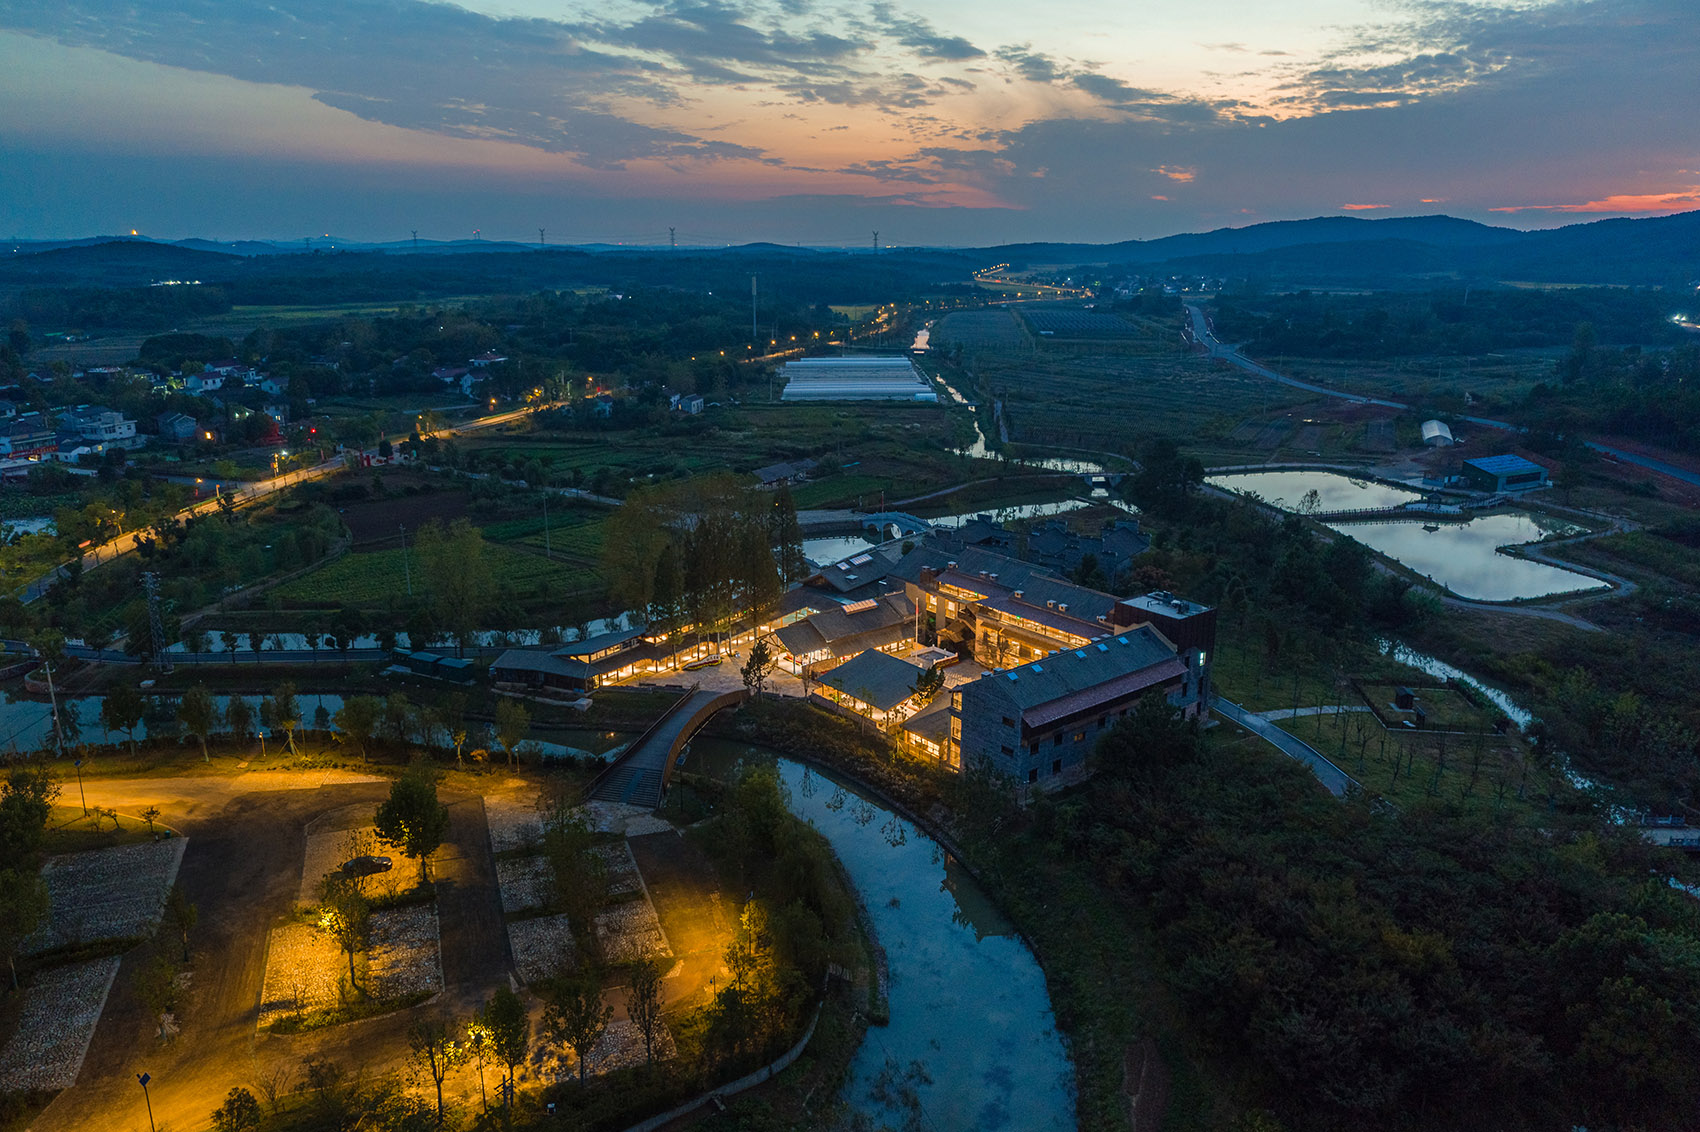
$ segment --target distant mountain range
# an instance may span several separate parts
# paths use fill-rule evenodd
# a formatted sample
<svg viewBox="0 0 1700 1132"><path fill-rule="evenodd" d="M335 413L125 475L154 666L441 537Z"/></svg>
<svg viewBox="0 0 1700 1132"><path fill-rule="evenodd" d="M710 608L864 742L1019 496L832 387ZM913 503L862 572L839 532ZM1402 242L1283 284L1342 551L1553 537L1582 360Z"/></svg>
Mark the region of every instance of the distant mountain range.
<svg viewBox="0 0 1700 1132"><path fill-rule="evenodd" d="M884 272L926 271L933 279L1002 261L1017 267L1090 265L1142 274L1190 274L1267 279L1273 282L1377 287L1422 285L1440 279L1592 284L1680 286L1700 279L1700 210L1666 217L1602 220L1547 230L1524 231L1445 216L1390 218L1325 217L1106 244L1022 243L975 249L907 248L882 251ZM390 274L401 267L376 261L469 256L472 262L530 254L583 269L587 258L622 257L638 260L784 260L795 267L814 258L870 259L866 249L812 248L762 243L717 248L685 247L676 249L603 244L563 247L483 240L362 242L323 237L301 242L160 240L128 236L59 241L14 241L0 246L0 281L20 285L142 285L170 278L235 278L278 273L321 275L335 270L330 264ZM472 273L499 270L493 263Z"/></svg>

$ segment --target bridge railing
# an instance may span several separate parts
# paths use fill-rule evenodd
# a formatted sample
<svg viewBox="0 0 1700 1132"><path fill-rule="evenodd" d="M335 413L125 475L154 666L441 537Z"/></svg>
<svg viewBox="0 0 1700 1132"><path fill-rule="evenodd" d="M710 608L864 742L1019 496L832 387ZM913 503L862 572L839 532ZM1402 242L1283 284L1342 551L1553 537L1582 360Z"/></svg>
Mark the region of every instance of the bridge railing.
<svg viewBox="0 0 1700 1132"><path fill-rule="evenodd" d="M700 688L700 682L694 684L659 716L611 763L595 776L585 793L586 798L592 797L609 776L647 743L652 736L686 704L690 701Z"/></svg>

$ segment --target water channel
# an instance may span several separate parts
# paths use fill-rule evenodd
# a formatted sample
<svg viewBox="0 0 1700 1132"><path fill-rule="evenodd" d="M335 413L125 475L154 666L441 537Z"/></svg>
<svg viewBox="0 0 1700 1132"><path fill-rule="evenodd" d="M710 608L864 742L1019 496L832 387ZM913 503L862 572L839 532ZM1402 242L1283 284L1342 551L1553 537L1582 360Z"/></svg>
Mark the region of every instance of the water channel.
<svg viewBox="0 0 1700 1132"><path fill-rule="evenodd" d="M742 760L774 760L790 795L790 809L825 835L864 901L889 962L891 1024L869 1029L843 1094L848 1104L874 1121L907 1128L904 1115L871 1098L870 1088L889 1062L902 1069L919 1060L932 1081L918 1086L921 1117L915 1126L941 1132L1059 1130L1075 1128L1073 1066L1055 1024L1042 973L1031 952L978 886L935 842L857 790L805 765L743 744L703 739L692 744L691 768L729 776Z"/></svg>
<svg viewBox="0 0 1700 1132"><path fill-rule="evenodd" d="M1067 514L1097 503L1106 503L1137 516L1137 510L1126 504L1111 498L1102 489L1093 491L1091 499L1071 498L1046 502L981 507L975 510L936 517L926 520L936 528L957 528L982 515L1004 524L1020 520ZM823 566L866 551L870 546L879 545L881 540L868 535L839 535L803 539L802 544L803 555L816 566Z"/></svg>

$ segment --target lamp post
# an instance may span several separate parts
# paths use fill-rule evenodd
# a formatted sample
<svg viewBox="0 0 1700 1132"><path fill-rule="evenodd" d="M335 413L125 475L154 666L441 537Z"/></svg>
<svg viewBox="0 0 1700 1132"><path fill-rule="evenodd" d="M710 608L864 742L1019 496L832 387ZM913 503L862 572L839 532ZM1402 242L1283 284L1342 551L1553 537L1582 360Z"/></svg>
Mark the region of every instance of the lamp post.
<svg viewBox="0 0 1700 1132"><path fill-rule="evenodd" d="M151 1099L148 1093L148 1087L151 1077L147 1072L137 1073L137 1079L143 1090L145 1103L146 1103L151 1132L157 1132L151 1110Z"/></svg>
<svg viewBox="0 0 1700 1132"><path fill-rule="evenodd" d="M80 774L80 767L83 759L77 758L73 763L77 776L80 797L84 816L87 817L89 812L86 802L86 796Z"/></svg>

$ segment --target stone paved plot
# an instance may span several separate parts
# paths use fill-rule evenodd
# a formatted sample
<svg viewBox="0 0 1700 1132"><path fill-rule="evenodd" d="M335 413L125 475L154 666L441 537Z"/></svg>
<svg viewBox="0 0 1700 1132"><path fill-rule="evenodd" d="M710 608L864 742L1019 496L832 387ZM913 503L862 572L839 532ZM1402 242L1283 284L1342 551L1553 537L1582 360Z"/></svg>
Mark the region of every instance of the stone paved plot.
<svg viewBox="0 0 1700 1132"><path fill-rule="evenodd" d="M59 1090L73 1086L121 960L113 956L55 967L39 973L25 992L17 1032L0 1052L0 1086L8 1090Z"/></svg>
<svg viewBox="0 0 1700 1132"><path fill-rule="evenodd" d="M433 994L443 989L439 924L436 905L411 906L377 912L372 917L369 950L369 968L373 994L378 998L390 999L424 993Z"/></svg>
<svg viewBox="0 0 1700 1132"><path fill-rule="evenodd" d="M510 921L508 925L510 944L519 977L526 983L534 983L555 974L564 963L568 970L577 970L576 950L567 916L557 915Z"/></svg>
<svg viewBox="0 0 1700 1132"><path fill-rule="evenodd" d="M25 952L34 953L69 944L147 936L157 924L166 894L174 881L187 841L179 836L167 839L51 857L41 871L49 890L52 910L47 926L32 937Z"/></svg>

